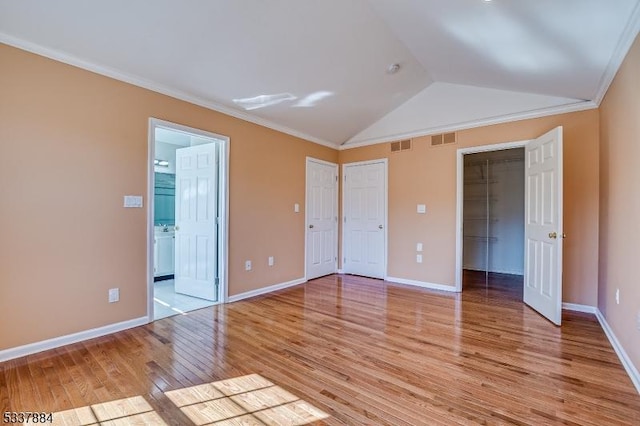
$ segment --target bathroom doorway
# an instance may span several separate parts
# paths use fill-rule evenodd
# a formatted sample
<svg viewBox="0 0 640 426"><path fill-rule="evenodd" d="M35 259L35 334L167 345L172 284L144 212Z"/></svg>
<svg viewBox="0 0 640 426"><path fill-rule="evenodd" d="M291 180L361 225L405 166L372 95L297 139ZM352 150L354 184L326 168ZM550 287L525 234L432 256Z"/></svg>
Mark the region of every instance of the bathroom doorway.
<svg viewBox="0 0 640 426"><path fill-rule="evenodd" d="M227 210L227 178L228 138L203 131L155 119L150 119L149 138L149 181L148 202L149 220L148 281L148 309L150 321L177 315L185 315L189 312L223 302L226 296Z"/></svg>

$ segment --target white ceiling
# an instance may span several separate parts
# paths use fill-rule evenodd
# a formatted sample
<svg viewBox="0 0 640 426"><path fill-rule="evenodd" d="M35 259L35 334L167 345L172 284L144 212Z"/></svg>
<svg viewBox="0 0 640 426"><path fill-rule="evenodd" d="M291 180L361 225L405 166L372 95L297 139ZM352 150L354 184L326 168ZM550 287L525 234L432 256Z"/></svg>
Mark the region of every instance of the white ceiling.
<svg viewBox="0 0 640 426"><path fill-rule="evenodd" d="M596 106L640 27L640 0L384 0L219 0L201 1L167 0L150 2L141 0L0 0L0 41L325 144L353 146L407 136ZM396 75L385 72L393 62L402 65Z"/></svg>

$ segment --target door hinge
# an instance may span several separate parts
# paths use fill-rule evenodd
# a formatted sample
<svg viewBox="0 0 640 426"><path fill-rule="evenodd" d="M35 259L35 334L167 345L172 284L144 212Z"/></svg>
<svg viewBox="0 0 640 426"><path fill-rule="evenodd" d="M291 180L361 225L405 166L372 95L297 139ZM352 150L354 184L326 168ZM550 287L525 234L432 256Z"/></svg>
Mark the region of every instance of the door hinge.
<svg viewBox="0 0 640 426"><path fill-rule="evenodd" d="M338 181L338 177L336 174L335 179L337 183Z"/></svg>
<svg viewBox="0 0 640 426"><path fill-rule="evenodd" d="M220 281L218 277L216 277L214 281L216 286L220 285L219 284L219 280Z"/></svg>
<svg viewBox="0 0 640 426"><path fill-rule="evenodd" d="M347 262L346 257L344 257L343 260L343 264Z"/></svg>
<svg viewBox="0 0 640 426"><path fill-rule="evenodd" d="M347 221L346 215L344 218L344 223L348 222Z"/></svg>

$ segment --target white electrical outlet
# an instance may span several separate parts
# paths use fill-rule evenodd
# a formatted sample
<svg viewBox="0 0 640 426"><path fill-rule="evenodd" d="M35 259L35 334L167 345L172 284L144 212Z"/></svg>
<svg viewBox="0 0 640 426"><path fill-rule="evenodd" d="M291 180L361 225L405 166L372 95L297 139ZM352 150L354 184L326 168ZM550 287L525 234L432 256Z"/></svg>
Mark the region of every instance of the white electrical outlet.
<svg viewBox="0 0 640 426"><path fill-rule="evenodd" d="M113 289L109 289L108 295L108 299L109 303L114 303L119 301L119 288L111 288Z"/></svg>
<svg viewBox="0 0 640 426"><path fill-rule="evenodd" d="M423 243L417 243L416 246L416 251L421 252L423 251Z"/></svg>
<svg viewBox="0 0 640 426"><path fill-rule="evenodd" d="M245 269L246 271L250 271L252 268L252 264L251 260L246 260L245 263Z"/></svg>
<svg viewBox="0 0 640 426"><path fill-rule="evenodd" d="M417 254L416 257L416 262L418 263L422 263L423 259L423 256L421 254Z"/></svg>
<svg viewBox="0 0 640 426"><path fill-rule="evenodd" d="M617 289L616 290L615 296L616 304L619 304L620 302L620 291L621 290Z"/></svg>
<svg viewBox="0 0 640 426"><path fill-rule="evenodd" d="M275 257L272 256L268 257L268 266L274 266L274 258Z"/></svg>

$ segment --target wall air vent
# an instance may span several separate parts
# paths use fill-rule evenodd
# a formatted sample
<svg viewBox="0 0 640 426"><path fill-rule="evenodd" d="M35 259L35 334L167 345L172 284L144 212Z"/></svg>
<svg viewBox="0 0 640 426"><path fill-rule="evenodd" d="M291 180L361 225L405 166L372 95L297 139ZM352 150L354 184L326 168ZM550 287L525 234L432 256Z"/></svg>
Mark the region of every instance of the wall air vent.
<svg viewBox="0 0 640 426"><path fill-rule="evenodd" d="M390 144L390 148L392 153L395 153L403 151L410 150L412 145L412 141L411 139L408 139L399 141L391 142Z"/></svg>
<svg viewBox="0 0 640 426"><path fill-rule="evenodd" d="M455 144L457 139L455 132L446 133L434 135L431 136L431 145L432 147L445 145L450 144Z"/></svg>

